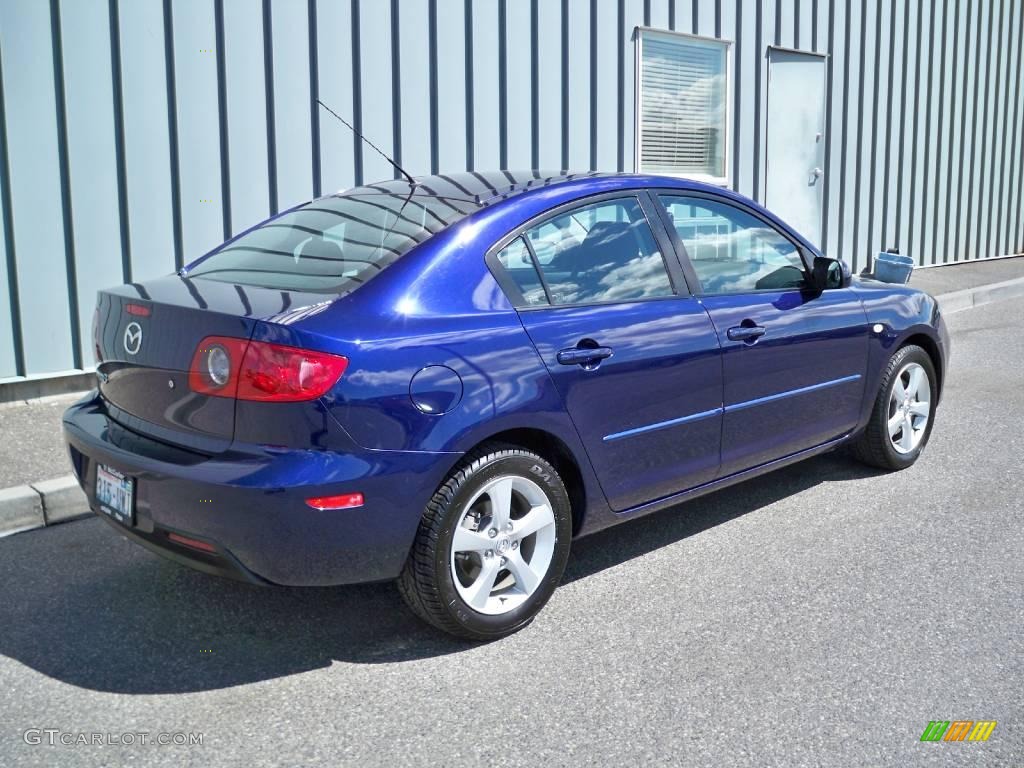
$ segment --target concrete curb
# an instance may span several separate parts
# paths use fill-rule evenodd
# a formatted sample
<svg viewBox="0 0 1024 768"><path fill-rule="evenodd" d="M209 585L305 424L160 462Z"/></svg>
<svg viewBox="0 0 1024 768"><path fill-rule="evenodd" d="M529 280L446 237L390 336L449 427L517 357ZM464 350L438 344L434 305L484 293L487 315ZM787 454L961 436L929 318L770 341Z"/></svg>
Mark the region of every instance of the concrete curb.
<svg viewBox="0 0 1024 768"><path fill-rule="evenodd" d="M40 496L46 525L51 525L85 517L90 515L87 497L80 487L74 475L69 474L65 476L31 484L31 486Z"/></svg>
<svg viewBox="0 0 1024 768"><path fill-rule="evenodd" d="M45 524L45 520L41 498L37 492L29 486L23 485L0 490L0 537L40 527Z"/></svg>
<svg viewBox="0 0 1024 768"><path fill-rule="evenodd" d="M0 490L0 538L20 532L91 516L88 501L73 475L69 474L61 477ZM997 301L1024 296L1024 277L943 294L936 296L942 310L946 315Z"/></svg>
<svg viewBox="0 0 1024 768"><path fill-rule="evenodd" d="M1024 277L943 294L935 296L942 311L947 314L953 313L1001 300L1024 296Z"/></svg>
<svg viewBox="0 0 1024 768"><path fill-rule="evenodd" d="M85 517L91 515L86 496L79 486L74 476L69 474L64 476L27 485L22 485L0 490L0 538L25 531Z"/></svg>

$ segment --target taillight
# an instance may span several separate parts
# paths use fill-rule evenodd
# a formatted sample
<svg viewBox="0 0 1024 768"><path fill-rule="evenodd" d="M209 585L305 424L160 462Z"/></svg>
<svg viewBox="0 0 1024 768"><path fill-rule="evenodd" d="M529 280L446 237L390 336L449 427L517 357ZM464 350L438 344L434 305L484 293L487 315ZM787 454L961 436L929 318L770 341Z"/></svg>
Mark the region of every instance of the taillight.
<svg viewBox="0 0 1024 768"><path fill-rule="evenodd" d="M125 310L128 314L141 317L149 317L151 313L150 307L143 305L134 303L125 304Z"/></svg>
<svg viewBox="0 0 1024 768"><path fill-rule="evenodd" d="M189 385L193 391L213 396L236 398L238 387L238 372L243 362L248 344L248 340L229 337L207 337L199 345L194 354L189 373Z"/></svg>
<svg viewBox="0 0 1024 768"><path fill-rule="evenodd" d="M347 357L259 341L250 341L229 337L208 337L201 342L193 358L189 376L190 387L194 391L213 396L234 397L241 400L287 402L312 400L322 395L340 379L348 364Z"/></svg>
<svg viewBox="0 0 1024 768"><path fill-rule="evenodd" d="M315 399L323 394L339 380L347 367L348 361L346 357L275 344L254 341L249 344L242 367L237 397L244 400L283 401L298 401Z"/></svg>

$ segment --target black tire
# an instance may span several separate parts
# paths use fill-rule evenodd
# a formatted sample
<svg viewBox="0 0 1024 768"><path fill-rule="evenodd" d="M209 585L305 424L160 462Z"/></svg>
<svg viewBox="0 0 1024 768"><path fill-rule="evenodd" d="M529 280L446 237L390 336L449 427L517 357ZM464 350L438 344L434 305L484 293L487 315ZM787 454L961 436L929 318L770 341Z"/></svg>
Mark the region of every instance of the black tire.
<svg viewBox="0 0 1024 768"><path fill-rule="evenodd" d="M509 635L528 625L546 603L561 579L569 554L572 526L571 504L563 482L552 465L538 455L518 447L500 444L488 444L475 451L455 468L427 504L412 549L397 583L401 595L415 614L435 627L458 637L480 641L494 640ZM456 589L450 561L453 537L465 511L465 506L483 486L493 479L506 475L517 475L533 481L547 497L555 519L555 544L548 570L531 595L520 605L506 613L495 615L480 613L469 606Z"/></svg>
<svg viewBox="0 0 1024 768"><path fill-rule="evenodd" d="M932 360L925 350L915 345L909 345L899 349L891 358L884 372L868 424L864 430L851 446L854 457L865 464L887 470L902 470L914 464L927 444L935 419L935 407L938 394L938 381ZM915 448L907 453L900 453L893 446L889 436L888 427L890 400L897 375L910 362L919 364L926 372L931 393L931 408L923 435Z"/></svg>

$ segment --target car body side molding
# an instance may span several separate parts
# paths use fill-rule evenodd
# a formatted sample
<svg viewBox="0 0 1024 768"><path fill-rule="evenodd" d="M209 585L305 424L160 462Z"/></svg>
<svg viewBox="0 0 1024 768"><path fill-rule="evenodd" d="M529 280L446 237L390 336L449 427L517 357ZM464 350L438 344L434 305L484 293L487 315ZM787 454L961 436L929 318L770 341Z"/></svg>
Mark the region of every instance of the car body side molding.
<svg viewBox="0 0 1024 768"><path fill-rule="evenodd" d="M673 419L655 423L607 435L602 438L606 442L620 439L643 433L662 429L714 416L722 413L723 409L720 407L713 409Z"/></svg>
<svg viewBox="0 0 1024 768"><path fill-rule="evenodd" d="M725 412L731 412L786 398L852 382L861 379L861 374L855 374L848 376L816 384L782 392L775 394L725 406Z"/></svg>
<svg viewBox="0 0 1024 768"><path fill-rule="evenodd" d="M779 393L697 413L673 419L654 423L604 436L603 441L613 441L648 432L662 429L714 416L724 412L730 412L756 406L765 403L855 381L863 377L859 374L849 376Z"/></svg>

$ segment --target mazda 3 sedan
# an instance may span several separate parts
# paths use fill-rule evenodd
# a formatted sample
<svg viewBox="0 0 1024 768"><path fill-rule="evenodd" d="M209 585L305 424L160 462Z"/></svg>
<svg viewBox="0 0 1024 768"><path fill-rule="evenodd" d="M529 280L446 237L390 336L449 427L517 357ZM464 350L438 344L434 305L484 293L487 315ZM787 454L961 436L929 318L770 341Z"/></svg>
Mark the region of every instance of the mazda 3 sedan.
<svg viewBox="0 0 1024 768"><path fill-rule="evenodd" d="M470 639L495 639L525 626L550 598L564 570L573 539L849 443L860 460L892 471L913 465L928 442L945 374L949 342L935 299L915 289L858 278L751 200L715 186L653 176L493 172L436 176L366 185L295 207L237 236L174 275L100 292L94 330L98 389L66 411L64 429L75 471L95 513L131 539L182 564L255 583L299 586L394 580L414 613L442 630Z"/></svg>

